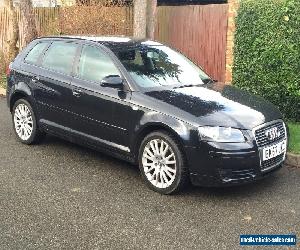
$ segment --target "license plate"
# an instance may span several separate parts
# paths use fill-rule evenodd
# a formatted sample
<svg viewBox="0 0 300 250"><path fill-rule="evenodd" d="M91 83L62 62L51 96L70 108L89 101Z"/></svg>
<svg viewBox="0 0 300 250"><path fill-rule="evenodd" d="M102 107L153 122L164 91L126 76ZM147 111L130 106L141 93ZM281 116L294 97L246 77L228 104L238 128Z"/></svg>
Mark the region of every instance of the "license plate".
<svg viewBox="0 0 300 250"><path fill-rule="evenodd" d="M274 145L267 147L263 148L263 161L265 161L273 158L286 152L286 140L284 140Z"/></svg>

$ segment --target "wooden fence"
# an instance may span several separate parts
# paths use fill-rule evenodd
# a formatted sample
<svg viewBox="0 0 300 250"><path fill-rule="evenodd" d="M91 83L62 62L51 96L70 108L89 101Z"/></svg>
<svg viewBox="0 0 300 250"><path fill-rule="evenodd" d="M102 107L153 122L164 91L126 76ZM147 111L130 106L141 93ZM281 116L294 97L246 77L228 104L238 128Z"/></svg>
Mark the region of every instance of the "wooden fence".
<svg viewBox="0 0 300 250"><path fill-rule="evenodd" d="M117 7L95 6L71 6L69 7L41 8L34 8L36 24L39 36L56 35L64 34L65 35L84 35L88 34L93 35L124 35L131 36L133 32L133 7ZM8 11L4 8L0 8L0 50L4 47L7 39L7 30L9 23ZM17 14L20 28L20 38L17 46L21 49L24 45L22 27L22 21L19 10L17 10Z"/></svg>
<svg viewBox="0 0 300 250"><path fill-rule="evenodd" d="M198 5L176 6L164 6L158 7L157 25L155 34L156 40L166 43L180 51L194 61L198 65L203 67L206 72L219 81L225 81L225 68L226 42L228 5L226 4L220 4L216 5Z"/></svg>
<svg viewBox="0 0 300 250"><path fill-rule="evenodd" d="M220 4L216 5L158 6L157 24L155 35L156 40L166 43L174 47L190 58L196 63L204 68L204 70L214 78L220 81L225 81L225 67L226 41L228 8L228 4ZM133 7L85 6L74 6L70 7L44 8L34 8L37 29L39 36L67 34L68 35L82 35L86 34L95 35L124 35L131 36L133 33ZM9 20L7 10L0 7L0 51L6 43L7 29ZM22 48L24 44L22 36L22 22L19 11L17 11L21 29L18 47Z"/></svg>

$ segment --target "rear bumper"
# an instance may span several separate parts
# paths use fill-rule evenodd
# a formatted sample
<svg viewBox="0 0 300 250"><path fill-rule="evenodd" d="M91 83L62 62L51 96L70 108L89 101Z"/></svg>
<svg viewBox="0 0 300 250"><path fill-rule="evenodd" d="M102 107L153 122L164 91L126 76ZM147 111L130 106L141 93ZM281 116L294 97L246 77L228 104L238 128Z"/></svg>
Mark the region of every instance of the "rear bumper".
<svg viewBox="0 0 300 250"><path fill-rule="evenodd" d="M211 187L217 187L239 185L254 182L260 179L267 177L282 167L283 163L282 161L267 170L262 170L260 160L258 149L255 145L251 143L246 145L234 145L225 143L216 145L216 144L203 143L200 147L194 148L186 148L186 152L190 171L190 178L193 185Z"/></svg>

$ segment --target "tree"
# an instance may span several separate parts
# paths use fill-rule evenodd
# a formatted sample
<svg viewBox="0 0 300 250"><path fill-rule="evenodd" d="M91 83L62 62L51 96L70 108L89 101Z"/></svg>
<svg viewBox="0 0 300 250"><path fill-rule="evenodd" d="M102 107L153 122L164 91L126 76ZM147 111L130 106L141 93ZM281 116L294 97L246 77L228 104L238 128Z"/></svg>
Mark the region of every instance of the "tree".
<svg viewBox="0 0 300 250"><path fill-rule="evenodd" d="M9 21L9 25L7 31L7 37L4 56L5 63L6 65L12 61L16 56L18 52L17 44L19 37L19 29L18 25L17 14L13 5L13 0L5 0L4 3L6 8L8 12Z"/></svg>
<svg viewBox="0 0 300 250"><path fill-rule="evenodd" d="M36 27L34 14L33 12L32 1L30 0L22 0L19 5L20 7L20 12L23 24L23 35L25 44L23 45L25 46L38 36Z"/></svg>
<svg viewBox="0 0 300 250"><path fill-rule="evenodd" d="M147 0L135 0L134 3L134 37L139 38L145 38L146 36L146 30L147 22L146 18L147 14Z"/></svg>
<svg viewBox="0 0 300 250"><path fill-rule="evenodd" d="M147 18L146 33L146 37L153 40L154 38L155 29L156 25L157 5L157 0L152 0L150 1L146 1L148 2L147 11Z"/></svg>
<svg viewBox="0 0 300 250"><path fill-rule="evenodd" d="M134 3L134 37L139 38L147 38L154 39L155 24L156 14L157 4L157 0L135 0Z"/></svg>

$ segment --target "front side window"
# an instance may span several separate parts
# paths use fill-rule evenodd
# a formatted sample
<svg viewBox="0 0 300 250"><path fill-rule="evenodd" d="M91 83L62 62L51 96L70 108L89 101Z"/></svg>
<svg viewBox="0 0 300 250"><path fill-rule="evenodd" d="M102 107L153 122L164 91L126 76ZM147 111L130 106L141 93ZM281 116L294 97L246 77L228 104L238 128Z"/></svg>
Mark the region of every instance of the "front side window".
<svg viewBox="0 0 300 250"><path fill-rule="evenodd" d="M197 85L206 83L211 81L210 77L197 66L187 58L178 52L177 52L166 46L158 45L146 45L142 44L135 47L119 49L118 51L114 51L117 56L132 77L139 86L145 88L151 88L161 86L176 85L174 86L191 85Z"/></svg>
<svg viewBox="0 0 300 250"><path fill-rule="evenodd" d="M43 67L59 72L67 74L70 74L72 70L74 60L77 48L77 44L71 43L69 42L57 41L52 43L47 52L42 63Z"/></svg>
<svg viewBox="0 0 300 250"><path fill-rule="evenodd" d="M78 69L78 73L79 77L85 80L97 82L99 82L104 78L108 76L113 76L120 75L119 71L118 70L111 59L104 53L99 49L97 47L89 46L85 46L87 45L83 46Z"/></svg>
<svg viewBox="0 0 300 250"><path fill-rule="evenodd" d="M41 42L37 44L30 50L30 51L27 55L25 59L26 62L29 63L34 64L38 64L38 61L45 48L49 45L48 44L47 42Z"/></svg>

